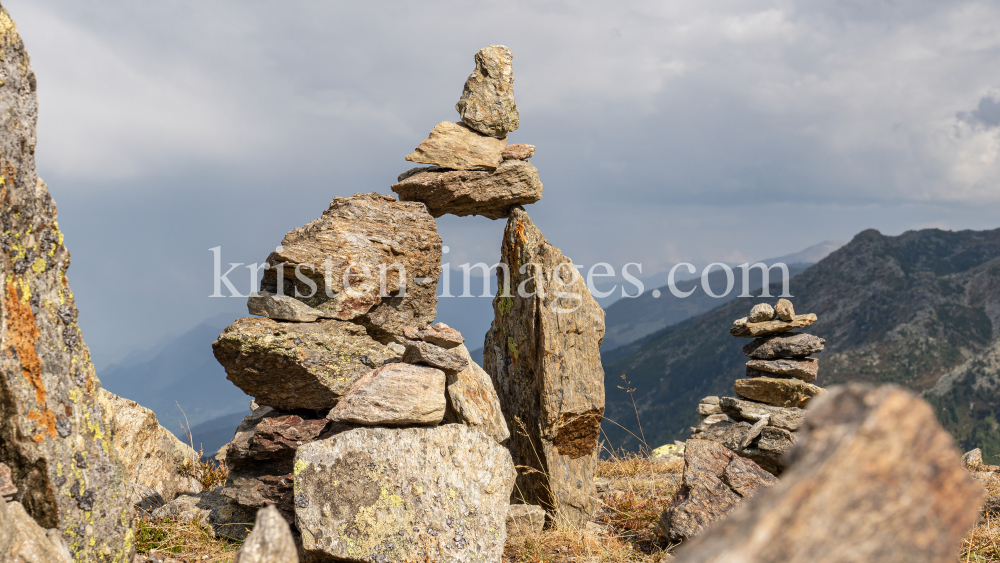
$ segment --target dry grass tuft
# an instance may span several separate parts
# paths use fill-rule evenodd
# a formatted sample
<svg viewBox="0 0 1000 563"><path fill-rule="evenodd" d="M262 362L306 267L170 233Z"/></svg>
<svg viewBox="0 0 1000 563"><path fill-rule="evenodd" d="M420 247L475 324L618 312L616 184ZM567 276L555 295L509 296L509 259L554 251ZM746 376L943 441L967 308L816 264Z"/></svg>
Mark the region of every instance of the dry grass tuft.
<svg viewBox="0 0 1000 563"><path fill-rule="evenodd" d="M198 479L204 490L210 490L225 484L229 471L224 462L219 462L212 459L206 460L200 460L203 454L202 450L198 450L199 461L193 463L188 459L184 459L178 470L180 474Z"/></svg>
<svg viewBox="0 0 1000 563"><path fill-rule="evenodd" d="M153 522L146 516L136 521L136 551L142 555L149 556L155 553L163 554L167 559L174 559L187 562L220 563L231 563L242 542L222 537L213 537L211 531L194 523L184 522L171 518Z"/></svg>
<svg viewBox="0 0 1000 563"><path fill-rule="evenodd" d="M1000 562L1000 515L984 509L982 517L975 527L964 538L958 560L963 563L973 563ZM997 497L1000 493L1000 467L983 465L973 468L981 476L986 472L992 473L984 482L986 493L986 498Z"/></svg>

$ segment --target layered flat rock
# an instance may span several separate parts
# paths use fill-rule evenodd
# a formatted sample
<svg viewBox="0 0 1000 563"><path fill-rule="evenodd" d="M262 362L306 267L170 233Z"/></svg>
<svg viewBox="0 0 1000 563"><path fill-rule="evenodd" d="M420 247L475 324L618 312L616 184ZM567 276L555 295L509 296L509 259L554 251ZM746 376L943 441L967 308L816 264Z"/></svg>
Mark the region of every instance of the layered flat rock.
<svg viewBox="0 0 1000 563"><path fill-rule="evenodd" d="M440 369L447 373L457 373L467 368L470 360L458 353L427 342L416 341L407 345L403 357L403 362L411 364L421 364Z"/></svg>
<svg viewBox="0 0 1000 563"><path fill-rule="evenodd" d="M405 157L406 161L428 164L456 170L494 170L503 160L502 153L507 145L506 141L477 133L463 123L441 122L432 129L428 138L421 142L414 152Z"/></svg>
<svg viewBox="0 0 1000 563"><path fill-rule="evenodd" d="M791 377L810 383L817 379L818 371L818 360L814 358L793 359L788 357L771 360L750 360L747 364L747 377L757 377L761 374L773 374L770 376Z"/></svg>
<svg viewBox="0 0 1000 563"><path fill-rule="evenodd" d="M443 323L438 323L432 326L408 327L404 329L404 336L410 340L418 340L426 342L448 349L454 348L464 343L465 339L458 330L449 327Z"/></svg>
<svg viewBox="0 0 1000 563"><path fill-rule="evenodd" d="M295 522L301 534L305 554L360 563L374 561L500 561L506 537L506 516L516 473L508 451L483 432L463 425L450 424L432 428L358 428L299 448L295 460Z"/></svg>
<svg viewBox="0 0 1000 563"><path fill-rule="evenodd" d="M235 563L299 563L298 554L294 539L288 524L274 506L268 506L258 511L251 533L245 540L236 555Z"/></svg>
<svg viewBox="0 0 1000 563"><path fill-rule="evenodd" d="M326 416L330 420L347 424L400 426L407 425L439 425L444 418L446 408L445 385L445 373L438 369L401 363L391 363L374 370L359 379L350 390Z"/></svg>
<svg viewBox="0 0 1000 563"><path fill-rule="evenodd" d="M459 216L478 215L493 219L507 218L512 207L534 203L541 199L543 187L536 168L525 160L506 160L494 172L456 171L436 167L414 169L400 175L398 182L390 187L403 201L422 202L434 217L450 214Z"/></svg>
<svg viewBox="0 0 1000 563"><path fill-rule="evenodd" d="M768 417L768 425L796 432L804 422L804 411L796 407L780 407L753 401L748 401L730 397L725 397L720 400L719 405L722 411L735 420L755 422L766 416Z"/></svg>
<svg viewBox="0 0 1000 563"><path fill-rule="evenodd" d="M775 427L752 424L744 421L738 422L732 422L722 421L707 428L702 432L691 437L695 439L709 441L720 444L740 456L749 459L766 471L776 476L781 474L786 467L782 457L783 452L778 452L759 448L758 444L764 434Z"/></svg>
<svg viewBox="0 0 1000 563"><path fill-rule="evenodd" d="M112 414L115 426L113 444L126 468L129 481L139 486L132 490L143 491L153 490L163 501L170 501L180 494L198 494L202 489L200 481L196 478L199 456L190 446L181 442L170 432L159 424L154 413L133 401L119 397L101 388L99 397L107 411ZM144 496L132 500L137 504L151 505L158 503L159 499L148 499Z"/></svg>
<svg viewBox="0 0 1000 563"><path fill-rule="evenodd" d="M312 409L329 409L349 390L358 379L386 361L398 357L394 351L371 338L361 326L337 320L323 320L311 323L286 322L250 317L235 320L212 345L215 357L226 370L227 378L247 394L255 397L258 404L283 409L307 408Z"/></svg>
<svg viewBox="0 0 1000 563"><path fill-rule="evenodd" d="M677 563L728 563L736 560L751 563L828 563L850 561L898 561L941 562L954 561L963 535L977 520L983 489L963 466L952 438L938 423L931 406L910 392L893 386L875 387L851 385L832 389L814 403L791 457L791 464L778 483L757 493L739 510L677 550Z"/></svg>
<svg viewBox="0 0 1000 563"><path fill-rule="evenodd" d="M507 47L500 45L492 45L480 50L475 56L476 68L467 80L456 108L465 124L482 134L501 139L505 139L508 133L517 129L519 125L519 116L514 96L513 87L512 54Z"/></svg>
<svg viewBox="0 0 1000 563"><path fill-rule="evenodd" d="M501 155L504 160L525 160L532 157L536 148L534 145L526 144L516 144L512 145L509 145L502 151Z"/></svg>
<svg viewBox="0 0 1000 563"><path fill-rule="evenodd" d="M768 377L756 377L754 378L737 380L733 387L735 393L744 398L780 407L793 407L804 408L812 398L824 392L822 388L816 386L797 379L772 378Z"/></svg>
<svg viewBox="0 0 1000 563"><path fill-rule="evenodd" d="M597 463L597 446L604 409L604 374L600 358L600 348L604 333L604 314L569 258L547 241L522 208L514 208L507 223L501 249L501 262L512 274L508 281L498 267L500 289L493 302L494 319L484 345L484 369L491 375L511 435L509 447L516 465L526 467L519 472L515 503L541 505L560 523L582 529L595 508L593 473ZM538 267L519 268L530 263Z"/></svg>
<svg viewBox="0 0 1000 563"><path fill-rule="evenodd" d="M252 293L248 298L248 310L250 314L278 320L301 322L311 322L330 315L313 308L298 300L286 295L277 295L264 291Z"/></svg>
<svg viewBox="0 0 1000 563"><path fill-rule="evenodd" d="M465 345L452 349L468 361L467 367L460 372L447 374L447 388L448 410L447 420L480 429L499 443L503 443L511 436L502 411L499 399L489 375L471 357Z"/></svg>
<svg viewBox="0 0 1000 563"><path fill-rule="evenodd" d="M762 336L778 334L805 327L810 325L816 322L817 318L815 314L808 314L804 315L798 315L788 322L780 319L754 323L748 319L745 323L735 324L730 330L731 334L738 337L754 338Z"/></svg>
<svg viewBox="0 0 1000 563"><path fill-rule="evenodd" d="M681 487L661 515L658 533L672 542L684 541L697 535L707 526L729 514L741 503L762 488L774 485L778 480L751 461L737 455L718 443L702 440L689 440L686 444L684 456L685 465Z"/></svg>
<svg viewBox="0 0 1000 563"><path fill-rule="evenodd" d="M429 324L436 316L436 286L441 270L441 241L433 218L421 203L396 201L393 196L371 193L335 198L320 218L289 232L278 248L268 256L259 290L293 297L335 319L351 320L368 328L371 335L383 342L400 341L404 327Z"/></svg>
<svg viewBox="0 0 1000 563"><path fill-rule="evenodd" d="M788 333L774 336L759 338L743 346L743 354L753 359L769 360L783 358L800 358L824 351L825 339L812 335L800 333Z"/></svg>
<svg viewBox="0 0 1000 563"><path fill-rule="evenodd" d="M0 184L0 405L0 461L10 467L12 481L18 492L9 506L19 507L45 530L54 528L66 536L73 558L79 561L126 560L132 547L131 524L133 516L127 473L112 442L112 416L99 401L100 386L77 320L75 298L67 277L70 259L59 224L55 202L35 169L36 125L38 118L37 81L16 25L5 9L0 8L0 74L3 83L0 92L0 160L4 164Z"/></svg>

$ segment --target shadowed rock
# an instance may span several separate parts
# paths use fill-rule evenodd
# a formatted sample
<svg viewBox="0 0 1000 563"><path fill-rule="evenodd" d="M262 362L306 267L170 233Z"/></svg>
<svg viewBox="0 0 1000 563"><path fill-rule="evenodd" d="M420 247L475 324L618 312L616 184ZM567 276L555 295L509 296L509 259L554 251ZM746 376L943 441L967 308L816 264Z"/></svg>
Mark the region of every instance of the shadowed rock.
<svg viewBox="0 0 1000 563"><path fill-rule="evenodd" d="M753 359L770 360L781 358L799 358L822 352L825 344L825 339L812 335L800 333L787 333L779 335L758 338L743 346L743 354Z"/></svg>
<svg viewBox="0 0 1000 563"><path fill-rule="evenodd" d="M277 295L263 291L251 294L248 298L248 310L250 314L278 320L301 322L311 322L329 315L323 312L308 306L304 303L287 295Z"/></svg>
<svg viewBox="0 0 1000 563"><path fill-rule="evenodd" d="M434 217L450 214L459 216L478 215L493 219L507 218L513 206L533 203L541 200L543 188L536 168L525 160L508 160L499 165L494 172L456 171L435 167L413 169L400 175L398 182L390 188L399 195L401 201L416 201L424 203Z"/></svg>
<svg viewBox="0 0 1000 563"><path fill-rule="evenodd" d="M804 420L804 410L796 407L779 407L752 401L748 401L729 397L720 398L719 406L723 412L738 421L747 421L756 422L766 415L768 419L768 425L792 431L798 431Z"/></svg>
<svg viewBox="0 0 1000 563"><path fill-rule="evenodd" d="M506 141L482 135L472 130L465 124L441 122L432 129L428 138L421 142L414 152L404 157L408 161L429 164L455 170L494 170L503 160L502 153L506 145Z"/></svg>
<svg viewBox="0 0 1000 563"><path fill-rule="evenodd" d="M889 561L932 563L954 562L962 536L976 522L983 489L963 467L951 436L937 423L931 406L911 393L894 386L849 385L835 388L814 401L797 445L789 454L790 466L776 485L760 492L739 509L678 550L677 563L727 563L735 561L750 563L807 563Z"/></svg>
<svg viewBox="0 0 1000 563"><path fill-rule="evenodd" d="M390 363L363 376L327 415L328 419L338 422L370 426L375 425L436 425L442 422L446 409L445 386L445 373L438 369L399 363Z"/></svg>
<svg viewBox="0 0 1000 563"><path fill-rule="evenodd" d="M506 528L508 535L523 535L538 534L543 531L546 518L546 513L544 509L537 505L530 505L516 504L509 507L506 520Z"/></svg>
<svg viewBox="0 0 1000 563"><path fill-rule="evenodd" d="M506 46L492 45L480 50L475 56L476 68L466 81L461 98L455 106L463 121L471 128L483 134L502 139L506 138L508 133L517 129L519 125L519 117L513 91L512 53Z"/></svg>

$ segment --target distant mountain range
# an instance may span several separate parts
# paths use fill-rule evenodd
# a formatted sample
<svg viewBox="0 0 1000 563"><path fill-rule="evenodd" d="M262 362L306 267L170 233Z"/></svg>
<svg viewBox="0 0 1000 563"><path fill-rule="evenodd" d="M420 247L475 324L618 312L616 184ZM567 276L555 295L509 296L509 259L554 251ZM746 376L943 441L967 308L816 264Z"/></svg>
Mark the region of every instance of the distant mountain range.
<svg viewBox="0 0 1000 563"><path fill-rule="evenodd" d="M894 238L869 229L795 278L791 298L798 313L816 313L820 320L806 330L827 340L826 351L820 354L820 385L857 381L900 384L925 394L963 448L983 447L987 455L1000 455L998 427L1000 401L1000 230L950 232L934 229L908 232ZM652 447L687 437L687 428L698 420L694 406L707 395L732 395L732 381L743 376L745 360L740 348L747 340L732 337L727 331L735 319L745 316L760 298L739 298L677 324L661 329L606 356L607 418L627 427L627 432L609 421L603 426L611 446L636 449L640 443L630 432L642 437ZM635 408L629 395L618 386L634 389Z"/></svg>

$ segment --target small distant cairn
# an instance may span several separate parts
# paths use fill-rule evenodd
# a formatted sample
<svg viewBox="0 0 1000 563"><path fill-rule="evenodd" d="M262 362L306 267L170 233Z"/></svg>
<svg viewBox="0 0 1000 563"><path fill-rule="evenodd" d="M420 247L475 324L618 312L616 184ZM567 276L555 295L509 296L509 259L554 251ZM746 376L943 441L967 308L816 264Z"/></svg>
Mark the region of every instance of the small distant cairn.
<svg viewBox="0 0 1000 563"><path fill-rule="evenodd" d="M791 331L809 326L817 320L816 314L795 315L792 302L781 298L774 307L766 303L755 304L748 316L735 321L730 331L733 336L755 339L743 347L743 353L750 358L746 365L746 378L736 380L733 389L737 397L705 397L696 410L703 418L697 426L691 428L692 438L717 442L743 457L749 459L776 476L784 470L782 456L796 441L796 433L805 418L803 410L811 399L826 391L813 383L818 377L818 359L809 357L824 350L825 340L813 335Z"/></svg>

